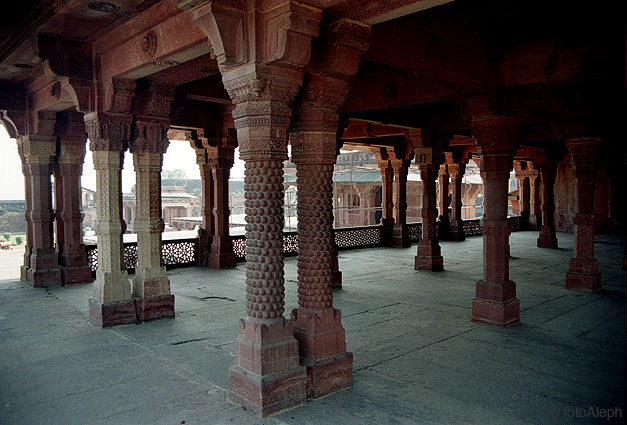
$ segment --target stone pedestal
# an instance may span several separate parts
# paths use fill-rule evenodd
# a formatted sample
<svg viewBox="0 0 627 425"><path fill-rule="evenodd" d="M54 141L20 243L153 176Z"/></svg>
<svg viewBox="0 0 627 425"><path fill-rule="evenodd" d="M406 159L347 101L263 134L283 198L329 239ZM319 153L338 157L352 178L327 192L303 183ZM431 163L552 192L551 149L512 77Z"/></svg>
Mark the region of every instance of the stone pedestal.
<svg viewBox="0 0 627 425"><path fill-rule="evenodd" d="M593 292L601 290L601 275L598 269L598 262L594 257L595 218L594 211L594 186L597 170L597 161L601 143L600 139L583 138L581 139L571 139L566 142L570 154L576 181L576 205L577 213L573 221L575 228L574 242L575 246L574 253L574 258L570 260L569 267L566 277L566 289Z"/></svg>
<svg viewBox="0 0 627 425"><path fill-rule="evenodd" d="M427 162L419 164L423 186L423 200L421 213L422 219L422 241L418 244L417 255L415 258L415 270L424 270L439 271L443 270L443 259L441 255L441 251L436 233L436 188L435 181L438 176L440 162ZM437 155L429 154L428 157L437 157Z"/></svg>

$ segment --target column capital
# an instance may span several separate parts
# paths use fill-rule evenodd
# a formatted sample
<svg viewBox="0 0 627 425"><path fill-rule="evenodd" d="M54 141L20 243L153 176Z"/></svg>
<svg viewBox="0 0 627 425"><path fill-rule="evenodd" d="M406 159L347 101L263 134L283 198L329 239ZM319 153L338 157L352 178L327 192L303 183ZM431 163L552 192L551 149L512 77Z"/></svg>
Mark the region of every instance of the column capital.
<svg viewBox="0 0 627 425"><path fill-rule="evenodd" d="M442 149L431 147L420 147L414 149L415 157L417 164L421 169L428 166L433 166L439 170L440 165L444 163L445 159L444 151Z"/></svg>
<svg viewBox="0 0 627 425"><path fill-rule="evenodd" d="M170 125L169 120L163 119L158 119L143 117L137 117L137 121L133 127L133 133L129 145L129 151L132 153L155 153L164 154L169 146L169 140L167 136L167 132Z"/></svg>
<svg viewBox="0 0 627 425"><path fill-rule="evenodd" d="M131 135L131 128L132 116L128 115L105 113L92 112L85 115L84 119L89 140L90 140L90 150L95 151L114 151L123 152L128 146Z"/></svg>

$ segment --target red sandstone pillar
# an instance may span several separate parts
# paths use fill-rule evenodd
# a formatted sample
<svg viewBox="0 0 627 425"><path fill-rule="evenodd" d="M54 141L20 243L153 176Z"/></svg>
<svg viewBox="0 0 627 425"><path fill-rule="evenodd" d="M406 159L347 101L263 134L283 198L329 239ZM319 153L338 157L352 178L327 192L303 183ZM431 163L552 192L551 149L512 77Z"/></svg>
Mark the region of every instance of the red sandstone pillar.
<svg viewBox="0 0 627 425"><path fill-rule="evenodd" d="M61 284L61 273L58 266L58 259L54 246L52 198L51 177L55 160L56 144L56 137L45 135L30 135L22 137L22 149L27 170L26 193L29 197L27 203L30 207L29 216L32 244L27 268L25 268L23 276L27 282L36 287L49 287Z"/></svg>
<svg viewBox="0 0 627 425"><path fill-rule="evenodd" d="M84 122L81 114L65 114L57 125L57 132L60 141L57 154L57 165L55 170L57 223L57 247L62 280L64 285L94 281L91 275L91 268L88 264L85 247L83 243L82 226L83 217L81 201L82 192L80 182L84 160L86 139Z"/></svg>
<svg viewBox="0 0 627 425"><path fill-rule="evenodd" d="M521 228L526 230L529 226L530 210L530 188L529 177L530 173L528 169L528 162L524 161L514 161L514 168L517 180L519 195L519 214L521 218Z"/></svg>
<svg viewBox="0 0 627 425"><path fill-rule="evenodd" d="M31 181L30 171L26 159L24 151L24 141L28 140L23 137L18 137L16 140L21 161L22 172L24 177L25 199L25 207L24 216L26 228L25 245L25 250L23 258L23 264L20 268L20 281L27 281L27 272L30 267L30 257L32 253L33 239L33 229L30 217L32 208L31 191L30 181Z"/></svg>
<svg viewBox="0 0 627 425"><path fill-rule="evenodd" d="M436 186L435 182L438 177L440 166L444 161L444 155L441 150L434 148L418 148L416 152L417 161L420 168L421 178L423 186L423 193L421 214L422 218L422 241L418 244L417 255L415 258L415 269L420 270L426 270L439 271L443 270L443 259L441 255L441 250L438 239L436 235Z"/></svg>
<svg viewBox="0 0 627 425"><path fill-rule="evenodd" d="M223 74L224 85L236 106L233 112L241 157L245 162L246 262L246 318L240 320L240 334L235 343L235 364L229 369L230 399L263 416L304 403L306 399L306 369L299 365L298 341L293 337L291 323L284 318L283 226L284 218L283 162L287 157L287 129L290 123L291 111L288 103L298 90L302 80L302 74L289 68L275 68L254 63Z"/></svg>
<svg viewBox="0 0 627 425"><path fill-rule="evenodd" d="M213 232L211 240L211 249L208 258L208 266L216 268L231 268L236 267L236 259L231 238L229 234L229 180L230 170L233 165L234 159L234 147L220 147L215 149L215 159L212 163L212 169L214 188L213 193L214 197L213 202Z"/></svg>
<svg viewBox="0 0 627 425"><path fill-rule="evenodd" d="M196 161L200 170L202 188L201 189L202 205L201 209L202 221L202 227L198 230L199 244L199 266L208 266L208 258L211 248L211 238L214 233L213 207L214 193L213 195L214 188L212 166L213 159L209 159L207 151L204 147L196 147L192 141L192 147L194 147L196 154Z"/></svg>
<svg viewBox="0 0 627 425"><path fill-rule="evenodd" d="M394 226L392 236L392 245L396 247L407 247L411 246L406 220L407 210L407 180L409 165L409 161L404 159L392 161L392 165L394 172Z"/></svg>
<svg viewBox="0 0 627 425"><path fill-rule="evenodd" d="M476 295L472 303L472 321L504 327L519 320L519 302L516 296L516 284L509 279L509 239L510 229L507 220L509 174L512 168L513 151L513 138L512 129L503 118L492 118L473 123L473 134L476 138L481 158L481 176L483 180L484 196L484 216L482 221L483 239L483 279L476 283Z"/></svg>
<svg viewBox="0 0 627 425"><path fill-rule="evenodd" d="M392 236L394 229L395 218L394 217L393 188L394 173L389 161L387 160L378 161L382 179L382 220L381 220L383 227L382 233L384 246L392 246Z"/></svg>
<svg viewBox="0 0 627 425"><path fill-rule="evenodd" d="M161 188L161 172L164 154L169 144L167 137L168 121L138 115L135 125L135 135L130 144L136 176L137 215L134 221L134 228L137 235L137 247L138 261L133 282L132 293L136 300L137 321L146 321L170 317L174 317L174 297L170 289L170 284L162 258L162 233L165 227L162 215Z"/></svg>
<svg viewBox="0 0 627 425"><path fill-rule="evenodd" d="M556 236L554 213L554 186L557 168L557 163L550 161L542 161L538 162L540 174L542 182L542 227L537 242L537 246L543 248L558 248L558 243Z"/></svg>
<svg viewBox="0 0 627 425"><path fill-rule="evenodd" d="M451 221L448 234L451 240L461 241L465 239L465 234L463 229L462 212L462 181L465 170L465 164L461 163L462 164L448 164L448 170L451 180L452 203L451 214Z"/></svg>
<svg viewBox="0 0 627 425"><path fill-rule="evenodd" d="M122 204L121 173L123 162L123 153L130 139L132 117L95 112L85 115L85 122L93 157L97 188L96 197L96 233L98 237L98 267L93 285L93 297L89 299L90 316L92 323L104 327L135 323L137 320L135 304L131 297L131 287L123 261L123 235L126 226L122 218Z"/></svg>
<svg viewBox="0 0 627 425"><path fill-rule="evenodd" d="M540 204L540 182L541 184L539 173L535 170L531 170L528 175L530 185L530 215L529 219L530 227L537 230L541 229L542 223L542 218Z"/></svg>
<svg viewBox="0 0 627 425"><path fill-rule="evenodd" d="M595 232L594 197L594 186L597 170L596 164L598 157L601 140L592 138L583 138L579 139L571 139L566 141L574 171L576 188L576 214L574 218L575 230L575 240L574 257L570 260L568 272L566 276L566 289L595 292L601 290L601 274L598 269L598 262L594 257L594 236Z"/></svg>
<svg viewBox="0 0 627 425"><path fill-rule="evenodd" d="M341 322L341 312L333 307L332 284L333 260L335 256L334 245L332 207L333 185L333 165L336 159L335 139L337 134L333 127L333 121L338 122L335 112L305 107L299 110L291 137L293 161L297 167L299 235L298 274L298 308L292 311L291 318L294 325L294 335L299 342L300 361L307 369L307 398L318 398L345 388L352 386L352 353L346 352L345 332ZM310 124L318 117L326 115L327 124L314 132Z"/></svg>
<svg viewBox="0 0 627 425"><path fill-rule="evenodd" d="M447 164L441 164L438 178L439 188L438 210L439 214L439 239L448 239L448 235L450 227L450 219L448 213L448 209L449 205L448 201L449 189L449 179L450 177Z"/></svg>

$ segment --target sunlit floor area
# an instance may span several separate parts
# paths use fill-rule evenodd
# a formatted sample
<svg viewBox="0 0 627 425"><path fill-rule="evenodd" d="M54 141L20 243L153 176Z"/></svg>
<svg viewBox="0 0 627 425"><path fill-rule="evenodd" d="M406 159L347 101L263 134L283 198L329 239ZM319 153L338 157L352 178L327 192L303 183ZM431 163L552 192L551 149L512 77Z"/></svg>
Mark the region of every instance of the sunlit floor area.
<svg viewBox="0 0 627 425"><path fill-rule="evenodd" d="M626 332L625 271L620 268L625 239L597 235L595 250L602 274L603 291L592 294L564 290L565 275L573 252L573 234L558 234L560 248L553 250L536 248L537 232L519 232L511 234L510 278L516 282L521 309L520 322L504 329L470 323L471 305L476 281L482 277L482 237L474 237L462 242L441 242L445 272L414 271L415 249L376 248L339 252L344 288L334 294L335 307L341 309L348 349L354 353L354 387L262 420L228 399L228 368L233 362L234 341L238 334L238 319L244 315L245 265L229 270L182 268L169 271L172 290L176 297L176 318L103 330L88 322L89 284L51 289L35 289L15 280L0 282L0 424L460 424L528 424L609 423L625 421L625 336ZM296 305L297 284L296 257L286 258L286 317Z"/></svg>

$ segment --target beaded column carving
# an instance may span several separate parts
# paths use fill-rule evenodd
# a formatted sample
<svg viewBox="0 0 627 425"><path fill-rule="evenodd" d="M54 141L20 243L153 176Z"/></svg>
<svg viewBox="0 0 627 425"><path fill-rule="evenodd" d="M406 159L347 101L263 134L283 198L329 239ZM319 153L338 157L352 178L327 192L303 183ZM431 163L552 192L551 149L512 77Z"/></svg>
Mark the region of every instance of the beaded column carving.
<svg viewBox="0 0 627 425"><path fill-rule="evenodd" d="M279 69L258 65L252 65L241 68L238 73L224 74L225 87L236 105L233 114L239 142L240 156L245 162L246 264L246 318L240 320L240 333L235 343L235 363L229 370L230 398L262 416L301 404L306 400L306 370L299 364L298 343L292 333L292 326L284 317L283 225L284 219L283 161L287 158L287 131L291 116L289 104L296 94L302 81L302 73L288 69Z"/></svg>

